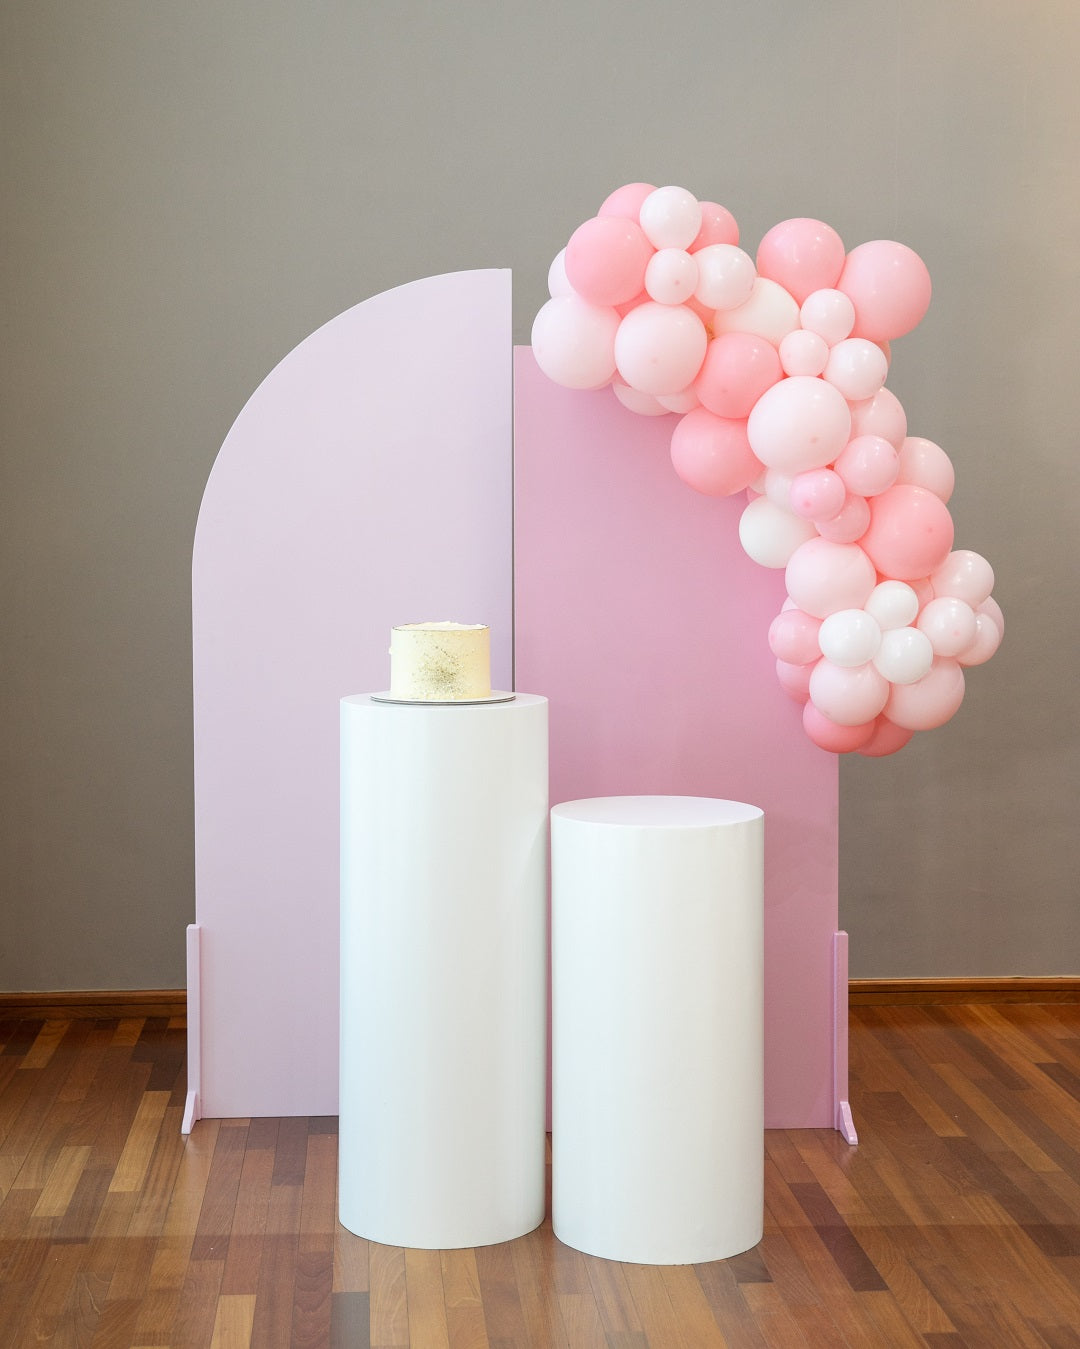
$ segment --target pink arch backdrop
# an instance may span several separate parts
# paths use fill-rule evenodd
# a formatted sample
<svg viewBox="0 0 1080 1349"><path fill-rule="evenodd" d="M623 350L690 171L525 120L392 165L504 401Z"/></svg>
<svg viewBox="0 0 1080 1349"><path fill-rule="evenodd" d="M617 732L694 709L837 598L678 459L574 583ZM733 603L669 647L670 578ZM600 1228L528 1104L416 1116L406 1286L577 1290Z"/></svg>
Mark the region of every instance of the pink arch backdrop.
<svg viewBox="0 0 1080 1349"><path fill-rule="evenodd" d="M551 703L551 799L642 793L698 794L747 800L766 812L766 1122L769 1127L836 1127L854 1138L846 1101L846 937L837 931L837 760L805 739L797 709L777 687L764 634L782 599L783 577L754 566L739 547L735 506L691 493L669 470L667 419L638 419L605 394L574 394L549 383L525 347L512 354L509 272L479 271L429 278L361 303L313 334L273 370L239 416L215 464L200 513L193 570L196 810L196 920L188 934L190 1080L186 1118L337 1113L337 715L340 696L386 686L388 629L396 622L443 616L490 623L495 685L545 694ZM437 362L420 335L441 332Z"/></svg>

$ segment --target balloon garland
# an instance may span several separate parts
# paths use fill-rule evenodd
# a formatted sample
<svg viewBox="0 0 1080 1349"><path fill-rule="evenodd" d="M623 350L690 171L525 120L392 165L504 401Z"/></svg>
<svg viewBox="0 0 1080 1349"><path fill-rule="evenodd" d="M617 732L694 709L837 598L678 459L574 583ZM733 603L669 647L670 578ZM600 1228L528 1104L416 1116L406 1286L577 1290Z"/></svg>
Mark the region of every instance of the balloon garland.
<svg viewBox="0 0 1080 1349"><path fill-rule="evenodd" d="M929 307L932 283L922 258L902 243L877 239L847 251L838 233L821 220L783 220L762 237L755 260L739 246L739 227L730 212L679 187L633 183L619 188L573 234L548 271L550 299L535 316L531 345L540 368L553 382L577 390L611 389L622 404L641 416L679 415L670 443L674 471L693 489L715 497L747 493L738 531L745 553L762 566L785 569L788 598L767 633L781 688L803 706L803 728L815 745L832 752L880 757L900 750L917 731L940 727L956 713L965 694L965 669L990 659L1005 630L990 563L971 550L953 550L954 525L947 505L955 480L946 452L930 440L908 435L904 407L886 386L891 342L914 329Z"/></svg>

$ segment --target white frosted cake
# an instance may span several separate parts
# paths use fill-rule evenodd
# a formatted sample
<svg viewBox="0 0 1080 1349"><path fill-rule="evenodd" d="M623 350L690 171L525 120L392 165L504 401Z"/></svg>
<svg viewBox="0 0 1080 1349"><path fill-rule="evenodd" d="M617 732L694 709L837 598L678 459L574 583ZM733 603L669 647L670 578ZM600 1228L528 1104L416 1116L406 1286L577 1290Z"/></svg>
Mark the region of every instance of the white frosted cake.
<svg viewBox="0 0 1080 1349"><path fill-rule="evenodd" d="M490 682L490 631L486 625L442 621L407 624L391 628L391 669L390 697L401 701L464 702L489 698L492 692Z"/></svg>

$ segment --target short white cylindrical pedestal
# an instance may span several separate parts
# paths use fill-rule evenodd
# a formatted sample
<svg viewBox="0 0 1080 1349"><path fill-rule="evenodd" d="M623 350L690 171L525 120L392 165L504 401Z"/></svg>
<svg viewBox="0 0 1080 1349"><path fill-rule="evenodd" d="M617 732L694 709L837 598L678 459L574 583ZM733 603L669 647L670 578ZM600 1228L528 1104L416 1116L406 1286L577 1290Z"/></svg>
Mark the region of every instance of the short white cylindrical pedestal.
<svg viewBox="0 0 1080 1349"><path fill-rule="evenodd" d="M559 1239L583 1252L615 1260L656 1264L700 1263L733 1255L758 1244L763 1224L763 811L730 801L686 797L613 797L563 803L552 810L553 1166L553 1226Z"/></svg>
<svg viewBox="0 0 1080 1349"><path fill-rule="evenodd" d="M546 986L547 701L522 693L511 702L469 706L392 705L361 694L341 701L341 1020L339 1217L355 1233L389 1245L429 1248L469 1247L506 1241L534 1229L544 1217Z"/></svg>

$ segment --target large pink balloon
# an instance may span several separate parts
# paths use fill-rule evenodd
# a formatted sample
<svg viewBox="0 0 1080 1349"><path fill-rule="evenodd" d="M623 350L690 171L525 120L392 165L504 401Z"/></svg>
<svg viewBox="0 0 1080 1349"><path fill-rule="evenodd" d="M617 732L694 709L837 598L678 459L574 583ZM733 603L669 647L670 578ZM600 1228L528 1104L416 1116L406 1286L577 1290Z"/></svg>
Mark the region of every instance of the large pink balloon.
<svg viewBox="0 0 1080 1349"><path fill-rule="evenodd" d="M622 319L615 338L614 351L618 371L625 382L640 391L656 395L679 393L696 379L705 355L708 340L705 328L699 317L684 306L663 305L650 301L635 308Z"/></svg>
<svg viewBox="0 0 1080 1349"><path fill-rule="evenodd" d="M745 489L762 473L762 465L753 453L746 435L746 422L717 416L705 408L698 408L683 416L672 433L671 456L676 473L692 488L707 495L726 496Z"/></svg>
<svg viewBox="0 0 1080 1349"><path fill-rule="evenodd" d="M821 657L821 651L818 642L818 634L822 621L794 607L782 611L773 621L768 631L768 642L771 650L777 658L790 664L803 665L814 662Z"/></svg>
<svg viewBox="0 0 1080 1349"><path fill-rule="evenodd" d="M656 190L655 186L647 183L631 183L618 188L607 197L597 212L598 216L615 216L629 219L637 223L641 206L646 198Z"/></svg>
<svg viewBox="0 0 1080 1349"><path fill-rule="evenodd" d="M848 405L837 389L819 378L807 376L793 376L782 380L765 391L750 413L748 427L751 446L763 463L792 476L804 470L826 466L838 456L849 439L851 420Z"/></svg>
<svg viewBox="0 0 1080 1349"><path fill-rule="evenodd" d="M871 722L883 711L890 696L890 683L870 664L854 667L841 667L824 658L813 667L809 682L810 700L824 716L842 726L856 726Z"/></svg>
<svg viewBox="0 0 1080 1349"><path fill-rule="evenodd" d="M636 298L644 288L646 269L654 250L639 224L619 216L609 215L587 220L575 230L566 247L564 263L566 277L575 292L590 303L603 306L624 304Z"/></svg>
<svg viewBox="0 0 1080 1349"><path fill-rule="evenodd" d="M819 747L832 753L847 753L858 749L870 739L877 723L873 720L860 725L842 726L827 717L809 700L803 708L803 727L809 738Z"/></svg>
<svg viewBox="0 0 1080 1349"><path fill-rule="evenodd" d="M845 251L843 241L834 229L822 221L806 218L795 218L781 222L770 229L762 239L757 252L757 269L760 274L782 285L801 306L812 292L834 286L845 265Z"/></svg>
<svg viewBox="0 0 1080 1349"><path fill-rule="evenodd" d="M927 312L931 297L931 280L924 262L912 249L896 241L876 240L859 245L849 253L835 286L853 301L856 316L853 336L879 341L897 338L912 330Z"/></svg>
<svg viewBox="0 0 1080 1349"><path fill-rule="evenodd" d="M965 690L965 681L963 671L956 659L938 658L934 662L929 673L915 683L893 685L884 711L891 722L913 731L934 729L942 725L952 717L961 705Z"/></svg>
<svg viewBox="0 0 1080 1349"><path fill-rule="evenodd" d="M762 337L747 332L730 332L721 334L709 343L701 370L694 384L694 389L703 406L722 417L745 419L763 393L782 377L780 360L775 347Z"/></svg>
<svg viewBox="0 0 1080 1349"><path fill-rule="evenodd" d="M822 619L842 609L861 609L875 587L877 579L873 564L859 545L835 543L819 537L810 539L795 550L787 564L785 575L788 593L796 605L805 612Z"/></svg>
<svg viewBox="0 0 1080 1349"><path fill-rule="evenodd" d="M952 546L954 535L953 521L947 507L939 498L925 488L906 484L898 484L870 500L871 523L860 541L860 546L883 575L894 579L911 580L925 577L943 564Z"/></svg>
<svg viewBox="0 0 1080 1349"><path fill-rule="evenodd" d="M896 725L882 715L877 718L871 737L859 747L858 752L868 757L883 757L895 753L904 747L912 739L913 731Z"/></svg>

